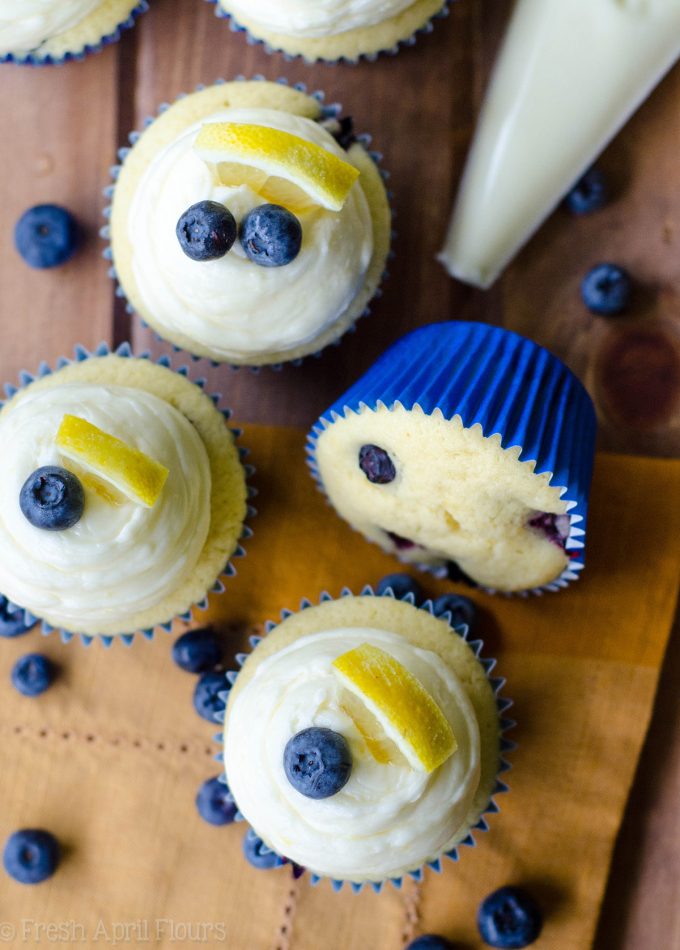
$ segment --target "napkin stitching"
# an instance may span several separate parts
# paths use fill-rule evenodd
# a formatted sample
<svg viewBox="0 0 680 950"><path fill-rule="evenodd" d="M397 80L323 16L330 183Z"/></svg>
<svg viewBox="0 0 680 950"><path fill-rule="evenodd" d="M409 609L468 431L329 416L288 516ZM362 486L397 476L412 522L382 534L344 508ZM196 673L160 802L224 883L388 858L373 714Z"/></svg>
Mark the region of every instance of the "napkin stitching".
<svg viewBox="0 0 680 950"><path fill-rule="evenodd" d="M420 882L414 881L411 887L403 890L402 894L405 913L405 921L402 933L402 941L405 948L409 945L414 938L420 921L420 905L422 897L422 886Z"/></svg>
<svg viewBox="0 0 680 950"><path fill-rule="evenodd" d="M182 742L173 749L172 744L165 741L138 737L132 738L118 735L104 736L91 732L82 733L64 726L60 730L23 724L15 724L11 729L15 735L29 735L33 738L43 739L52 738L63 741L69 741L74 740L90 744L100 741L106 742L111 745L118 746L126 744L134 748L153 748L160 752L176 752L182 754L187 754L197 752L191 746L191 741ZM204 745L204 755L212 757L214 752L212 746Z"/></svg>
<svg viewBox="0 0 680 950"><path fill-rule="evenodd" d="M291 950L293 939L293 922L297 906L299 891L298 881L294 879L289 890L283 914L283 921L279 928L276 942L274 946L274 950Z"/></svg>

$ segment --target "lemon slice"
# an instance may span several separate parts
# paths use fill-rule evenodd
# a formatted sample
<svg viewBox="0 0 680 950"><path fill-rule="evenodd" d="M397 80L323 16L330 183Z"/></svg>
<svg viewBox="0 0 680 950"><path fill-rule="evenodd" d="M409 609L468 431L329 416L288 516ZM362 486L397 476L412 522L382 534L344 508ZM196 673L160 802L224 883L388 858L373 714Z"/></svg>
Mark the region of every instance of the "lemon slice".
<svg viewBox="0 0 680 950"><path fill-rule="evenodd" d="M334 671L346 688L359 697L382 727L387 737L393 741L414 770L432 772L455 752L457 745L451 726L432 696L405 667L388 653L367 642L337 657L333 664Z"/></svg>
<svg viewBox="0 0 680 950"><path fill-rule="evenodd" d="M247 184L268 200L293 209L313 202L332 211L340 211L360 173L355 167L318 145L291 133L259 125L223 122L203 125L193 146L203 160L214 165L223 184Z"/></svg>
<svg viewBox="0 0 680 950"><path fill-rule="evenodd" d="M67 413L63 418L55 441L62 455L87 469L108 483L132 501L149 508L153 507L159 497L169 473L168 469L139 450L130 446L123 441L105 432L82 418Z"/></svg>

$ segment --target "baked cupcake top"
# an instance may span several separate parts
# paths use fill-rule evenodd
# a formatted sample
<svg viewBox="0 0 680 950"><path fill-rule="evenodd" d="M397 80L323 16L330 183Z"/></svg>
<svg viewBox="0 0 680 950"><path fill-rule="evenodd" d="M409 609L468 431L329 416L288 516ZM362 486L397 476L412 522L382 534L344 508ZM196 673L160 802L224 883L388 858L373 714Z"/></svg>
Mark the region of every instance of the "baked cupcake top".
<svg viewBox="0 0 680 950"><path fill-rule="evenodd" d="M0 0L0 54L29 52L39 46L48 39L64 32L77 24L99 5L102 0Z"/></svg>
<svg viewBox="0 0 680 950"><path fill-rule="evenodd" d="M321 0L315 3L308 0L230 0L229 7L236 18L243 17L269 31L303 37L318 38L374 25L397 15L413 4L414 0Z"/></svg>

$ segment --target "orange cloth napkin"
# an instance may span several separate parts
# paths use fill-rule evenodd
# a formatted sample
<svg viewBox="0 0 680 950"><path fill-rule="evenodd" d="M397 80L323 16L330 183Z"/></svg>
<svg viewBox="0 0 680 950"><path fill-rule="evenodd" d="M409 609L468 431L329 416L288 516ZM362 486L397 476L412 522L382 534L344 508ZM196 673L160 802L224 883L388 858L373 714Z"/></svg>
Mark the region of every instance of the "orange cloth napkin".
<svg viewBox="0 0 680 950"><path fill-rule="evenodd" d="M511 794L500 796L501 814L489 816L490 833L478 833L476 848L463 848L458 865L447 861L441 875L428 871L421 886L409 880L401 892L388 885L381 894L332 892L328 881L312 888L307 877L295 882L288 867L269 873L253 870L240 855L244 825L215 828L199 819L193 801L200 782L219 771L212 736L219 729L196 717L190 702L195 679L174 666L170 658L171 637L87 648L34 634L0 643L1 839L20 826L52 829L66 847L64 862L53 879L35 887L20 886L0 872L0 947L54 942L69 946L227 947L234 950L400 950L416 933L438 931L468 949L482 947L474 922L478 903L491 890L505 883L523 883L537 896L547 915L537 950L585 950L592 940L612 849L649 719L658 676L674 612L680 569L680 463L600 455L596 465L585 574L567 592L523 599L469 593L482 609L478 631L515 701L517 751L512 757ZM209 619L221 627L230 653L244 648L247 630L325 589L337 596L345 584L355 591L397 568L395 562L341 523L316 491L302 461L303 434L296 430L248 426L243 438L258 469L255 533L224 594L212 597L208 614L196 611L195 626ZM21 697L8 684L10 666L20 654L37 648L61 665L59 682L37 700ZM421 576L426 592L436 596L452 587Z"/></svg>

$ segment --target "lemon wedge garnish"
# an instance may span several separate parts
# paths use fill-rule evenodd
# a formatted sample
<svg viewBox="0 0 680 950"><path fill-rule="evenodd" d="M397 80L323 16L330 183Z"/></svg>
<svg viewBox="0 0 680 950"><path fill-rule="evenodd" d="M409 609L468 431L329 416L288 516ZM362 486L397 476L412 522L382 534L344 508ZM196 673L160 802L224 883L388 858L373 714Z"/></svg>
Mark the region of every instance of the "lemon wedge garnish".
<svg viewBox="0 0 680 950"><path fill-rule="evenodd" d="M195 141L194 148L204 161L216 166L221 183L229 185L247 184L266 199L292 209L314 203L332 211L340 211L360 173L354 166L314 143L288 132L252 124L222 122L203 125Z"/></svg>
<svg viewBox="0 0 680 950"><path fill-rule="evenodd" d="M166 467L119 439L105 432L83 418L68 414L63 417L56 439L56 444L64 457L73 461L111 485L129 499L134 502L149 508L153 507L159 497L169 473Z"/></svg>
<svg viewBox="0 0 680 950"><path fill-rule="evenodd" d="M392 740L414 770L432 772L455 752L457 745L451 726L433 697L403 665L388 653L368 643L364 643L336 658L333 664L334 671L346 688L361 699L375 719L379 722L387 737Z"/></svg>

